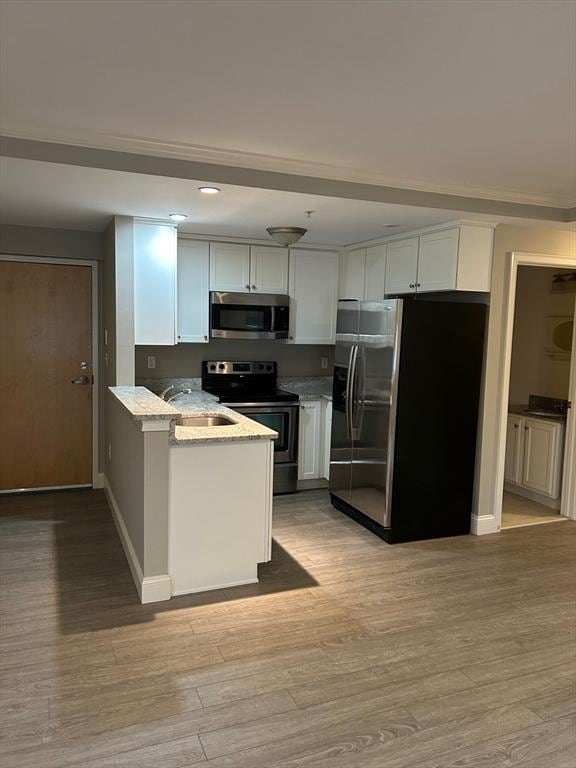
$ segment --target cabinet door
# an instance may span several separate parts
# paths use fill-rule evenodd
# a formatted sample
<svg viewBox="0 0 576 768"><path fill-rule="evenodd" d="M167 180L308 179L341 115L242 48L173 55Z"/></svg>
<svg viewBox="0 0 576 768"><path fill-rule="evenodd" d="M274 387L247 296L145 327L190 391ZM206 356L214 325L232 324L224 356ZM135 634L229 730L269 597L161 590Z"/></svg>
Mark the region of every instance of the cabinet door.
<svg viewBox="0 0 576 768"><path fill-rule="evenodd" d="M246 245L223 243L210 243L210 291L248 292L250 288L250 247Z"/></svg>
<svg viewBox="0 0 576 768"><path fill-rule="evenodd" d="M523 464L524 419L509 413L508 418L506 442L505 465L504 477L506 482L517 484L522 484Z"/></svg>
<svg viewBox="0 0 576 768"><path fill-rule="evenodd" d="M366 249L362 248L347 252L342 255L341 264L339 286L339 294L338 298L345 299L355 299L362 300L364 296L366 264Z"/></svg>
<svg viewBox="0 0 576 768"><path fill-rule="evenodd" d="M262 246L250 246L250 290L257 293L288 294L288 249Z"/></svg>
<svg viewBox="0 0 576 768"><path fill-rule="evenodd" d="M538 419L526 419L525 423L523 485L532 490L554 498L558 498L559 492L560 441L562 425Z"/></svg>
<svg viewBox="0 0 576 768"><path fill-rule="evenodd" d="M332 402L324 400L323 403L323 434L322 457L322 477L329 481L330 473L330 462L331 440L332 414Z"/></svg>
<svg viewBox="0 0 576 768"><path fill-rule="evenodd" d="M178 288L177 315L177 342L202 343L207 342L209 337L209 243L181 240L178 244L178 267L177 284Z"/></svg>
<svg viewBox="0 0 576 768"><path fill-rule="evenodd" d="M418 236L402 240L392 241L387 244L385 289L386 295L390 295L414 293L416 289L418 262Z"/></svg>
<svg viewBox="0 0 576 768"><path fill-rule="evenodd" d="M176 226L135 221L134 227L134 344L159 345L174 345L176 341L176 293L177 251Z"/></svg>
<svg viewBox="0 0 576 768"><path fill-rule="evenodd" d="M455 228L420 236L418 263L417 290L421 292L456 290L456 282L458 259L459 229Z"/></svg>
<svg viewBox="0 0 576 768"><path fill-rule="evenodd" d="M371 246L366 249L366 262L365 279L364 298L367 300L380 300L384 298L385 294L386 254L386 243L381 245Z"/></svg>
<svg viewBox="0 0 576 768"><path fill-rule="evenodd" d="M321 432L320 428L321 414L321 401L303 401L300 405L299 440L298 479L303 480L316 479L320 477L320 452Z"/></svg>
<svg viewBox="0 0 576 768"><path fill-rule="evenodd" d="M293 343L306 344L335 344L335 334L338 285L338 254L335 252L292 249L290 253L290 295L291 299L290 314L290 339Z"/></svg>

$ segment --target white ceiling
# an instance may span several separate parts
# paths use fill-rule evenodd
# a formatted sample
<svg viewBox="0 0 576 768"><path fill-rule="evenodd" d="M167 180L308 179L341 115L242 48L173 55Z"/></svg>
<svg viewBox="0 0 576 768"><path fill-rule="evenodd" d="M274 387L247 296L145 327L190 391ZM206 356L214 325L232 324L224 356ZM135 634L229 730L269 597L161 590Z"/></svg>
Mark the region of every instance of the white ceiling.
<svg viewBox="0 0 576 768"><path fill-rule="evenodd" d="M575 4L573 0L222 0L82 0L1 0L1 48L2 128L8 134L209 159L217 162L481 196L558 205L574 205L576 176Z"/></svg>
<svg viewBox="0 0 576 768"><path fill-rule="evenodd" d="M206 196L197 190L202 182L7 158L0 158L0 220L10 224L96 230L103 230L114 214L164 219L172 212L186 213L189 219L178 227L183 232L267 239L266 227L280 225L305 226L309 231L302 242L344 245L404 230L457 219L462 216L458 212L309 195L244 187L220 185L221 194ZM315 211L309 220L306 214L308 210Z"/></svg>

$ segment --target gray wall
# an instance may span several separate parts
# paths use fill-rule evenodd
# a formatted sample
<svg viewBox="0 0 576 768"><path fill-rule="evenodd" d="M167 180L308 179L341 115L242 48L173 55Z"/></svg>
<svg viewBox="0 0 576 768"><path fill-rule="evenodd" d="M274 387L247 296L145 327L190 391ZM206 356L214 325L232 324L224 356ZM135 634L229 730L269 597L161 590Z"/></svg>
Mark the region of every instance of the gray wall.
<svg viewBox="0 0 576 768"><path fill-rule="evenodd" d="M324 346L284 344L280 342L252 341L213 340L205 344L179 344L174 347L140 346L136 348L136 379L151 378L181 378L197 377L201 375L201 361L206 360L274 360L278 362L278 372L280 376L311 376L331 375L333 366L334 347ZM156 369L147 369L147 358L150 354L156 356ZM321 357L328 357L328 369L321 369Z"/></svg>
<svg viewBox="0 0 576 768"><path fill-rule="evenodd" d="M22 226L3 224L0 228L0 252L5 254L93 260L104 260L104 245L102 233L88 231Z"/></svg>
<svg viewBox="0 0 576 768"><path fill-rule="evenodd" d="M144 432L114 395L108 391L105 397L107 420L105 474L126 531L144 578L168 574L168 501L169 461L169 430Z"/></svg>

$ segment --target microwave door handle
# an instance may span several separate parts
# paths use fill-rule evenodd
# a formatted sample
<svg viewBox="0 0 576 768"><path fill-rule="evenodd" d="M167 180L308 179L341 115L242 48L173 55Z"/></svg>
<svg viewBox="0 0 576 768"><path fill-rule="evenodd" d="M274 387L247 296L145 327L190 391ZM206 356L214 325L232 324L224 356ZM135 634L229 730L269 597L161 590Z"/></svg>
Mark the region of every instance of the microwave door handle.
<svg viewBox="0 0 576 768"><path fill-rule="evenodd" d="M276 332L276 309L273 305L269 307L270 311L270 330L272 333Z"/></svg>

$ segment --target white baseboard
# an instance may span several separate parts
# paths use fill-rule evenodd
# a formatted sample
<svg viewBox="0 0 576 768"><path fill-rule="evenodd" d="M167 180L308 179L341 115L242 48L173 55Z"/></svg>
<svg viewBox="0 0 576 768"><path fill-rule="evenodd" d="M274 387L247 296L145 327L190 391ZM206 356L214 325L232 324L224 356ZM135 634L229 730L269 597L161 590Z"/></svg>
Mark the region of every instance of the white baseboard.
<svg viewBox="0 0 576 768"><path fill-rule="evenodd" d="M103 486L112 512L112 516L122 544L135 585L142 603L148 603L168 600L172 595L172 586L170 577L166 574L152 577L144 577L142 569L124 522L118 505L107 478L103 474Z"/></svg>
<svg viewBox="0 0 576 768"><path fill-rule="evenodd" d="M498 524L494 515L481 515L481 516L473 514L471 521L471 533L475 535L484 535L496 533L500 532L500 527Z"/></svg>
<svg viewBox="0 0 576 768"><path fill-rule="evenodd" d="M259 581L258 577L253 579L242 580L204 587L180 590L176 590L171 593L175 596L183 595L216 590L258 583Z"/></svg>
<svg viewBox="0 0 576 768"><path fill-rule="evenodd" d="M169 574L151 577L144 577L141 589L141 600L142 604L151 603L169 600L172 596L172 581Z"/></svg>

